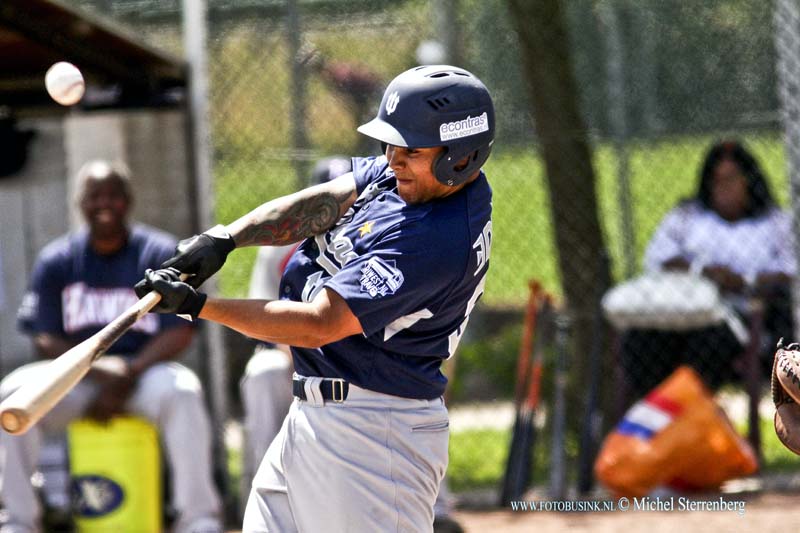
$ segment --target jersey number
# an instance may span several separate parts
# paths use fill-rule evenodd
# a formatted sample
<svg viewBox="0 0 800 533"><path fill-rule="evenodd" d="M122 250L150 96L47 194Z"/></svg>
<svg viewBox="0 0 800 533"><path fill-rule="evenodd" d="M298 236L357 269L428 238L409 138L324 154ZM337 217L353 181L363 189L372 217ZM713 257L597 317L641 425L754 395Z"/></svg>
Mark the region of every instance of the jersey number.
<svg viewBox="0 0 800 533"><path fill-rule="evenodd" d="M453 356L464 333L469 320L470 315L475 305L480 297L484 292L487 270L483 274L469 301L465 313L465 317L457 329L448 336L448 347L449 357ZM491 249L492 233L492 221L488 220L473 247L476 251L476 258L477 268L473 275L476 276L486 265L489 259Z"/></svg>
<svg viewBox="0 0 800 533"><path fill-rule="evenodd" d="M484 289L486 278L486 271L481 278L468 302L464 319L456 330L448 336L448 352L450 357L453 356L464 333L470 317L470 314L480 297L484 293Z"/></svg>

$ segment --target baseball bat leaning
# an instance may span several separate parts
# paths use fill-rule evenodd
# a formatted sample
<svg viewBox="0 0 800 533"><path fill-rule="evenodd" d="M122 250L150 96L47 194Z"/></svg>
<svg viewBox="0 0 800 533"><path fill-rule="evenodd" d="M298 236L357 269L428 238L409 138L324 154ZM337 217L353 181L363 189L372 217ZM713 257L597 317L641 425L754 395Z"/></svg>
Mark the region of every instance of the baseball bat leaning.
<svg viewBox="0 0 800 533"><path fill-rule="evenodd" d="M533 359L527 394L522 410L519 446L520 450L516 471L518 472L518 486L514 489L515 494L513 499L519 499L531 483L531 477L534 464L535 451L538 439L537 430L535 420L540 403L544 351L550 341L549 334L552 327L552 301L549 295L546 295L541 304L539 314L540 325L536 340L533 347Z"/></svg>
<svg viewBox="0 0 800 533"><path fill-rule="evenodd" d="M531 396L531 385L537 389L534 394L538 396L538 384L536 362L531 363L532 353L541 336L537 329L541 311L540 306L542 298L540 285L535 281L530 281L529 286L530 292L525 314L522 340L518 357L515 397L516 416L501 490L500 505L505 506L522 495L529 481L529 471L531 463L529 454L534 439L533 430L533 411L530 404Z"/></svg>
<svg viewBox="0 0 800 533"><path fill-rule="evenodd" d="M569 318L563 313L555 318L555 340L556 350L554 370L553 401L553 407L551 417L552 436L550 474L550 497L555 500L564 500L566 491L566 455L565 444L566 422L566 397L568 356L567 350Z"/></svg>
<svg viewBox="0 0 800 533"><path fill-rule="evenodd" d="M86 374L94 362L143 316L156 306L161 299L161 294L151 291L127 309L119 316L97 333L65 352L45 366L40 380L22 385L0 404L0 424L5 431L12 434L21 434L27 431L56 405ZM180 279L185 280L187 276L183 274Z"/></svg>

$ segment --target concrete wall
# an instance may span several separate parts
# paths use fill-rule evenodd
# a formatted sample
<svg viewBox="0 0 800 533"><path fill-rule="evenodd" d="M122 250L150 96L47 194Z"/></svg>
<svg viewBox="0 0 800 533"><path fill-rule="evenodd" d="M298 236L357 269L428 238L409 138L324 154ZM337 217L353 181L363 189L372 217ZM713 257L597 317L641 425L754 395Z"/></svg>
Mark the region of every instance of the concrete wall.
<svg viewBox="0 0 800 533"><path fill-rule="evenodd" d="M31 144L27 165L17 174L0 180L0 293L4 296L0 305L0 374L4 375L33 356L29 339L16 331L15 315L26 287L33 262L42 246L68 229L77 227L82 222L74 202L74 175L83 163L94 158L118 159L127 163L132 171L135 202L132 218L169 231L181 238L193 234L192 211L187 146L183 112L174 110L142 111L72 112L62 118L31 118L20 121L20 128L36 130L36 135ZM196 347L188 357L191 363L197 358Z"/></svg>
<svg viewBox="0 0 800 533"><path fill-rule="evenodd" d="M27 286L29 274L37 253L42 246L64 231L67 219L66 184L64 177L67 171L62 121L58 119L37 119L19 122L21 129L35 129L36 134L29 147L28 162L21 172L0 180L0 259L2 263L2 277L0 283L3 287L4 304L0 312L0 371L4 374L32 356L30 341L16 331L16 311Z"/></svg>

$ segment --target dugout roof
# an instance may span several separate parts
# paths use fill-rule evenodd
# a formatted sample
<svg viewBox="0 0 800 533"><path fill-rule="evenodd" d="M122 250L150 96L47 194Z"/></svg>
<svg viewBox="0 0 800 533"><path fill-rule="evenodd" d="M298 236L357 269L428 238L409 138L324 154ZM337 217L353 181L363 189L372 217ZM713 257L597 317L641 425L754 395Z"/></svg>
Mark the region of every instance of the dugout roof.
<svg viewBox="0 0 800 533"><path fill-rule="evenodd" d="M114 24L53 0L0 0L0 104L14 107L43 107L60 108L49 98L44 86L44 75L48 67L58 61L70 61L81 69L87 82L87 93L80 105L86 108L104 108L170 106L181 102L187 81L187 66L183 61L142 43Z"/></svg>

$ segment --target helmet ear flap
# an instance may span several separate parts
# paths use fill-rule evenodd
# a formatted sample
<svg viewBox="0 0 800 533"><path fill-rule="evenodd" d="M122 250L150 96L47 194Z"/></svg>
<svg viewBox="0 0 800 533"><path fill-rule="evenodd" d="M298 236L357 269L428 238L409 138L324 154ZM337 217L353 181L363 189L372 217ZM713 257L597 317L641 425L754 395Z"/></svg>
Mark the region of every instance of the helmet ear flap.
<svg viewBox="0 0 800 533"><path fill-rule="evenodd" d="M491 151L491 143L481 146L476 149L464 149L458 150L451 147L445 146L443 151L435 161L433 165L433 172L438 182L448 186L457 186L466 182L475 172L481 168L488 158ZM465 166L459 169L457 167L462 160L467 157L469 158Z"/></svg>
<svg viewBox="0 0 800 533"><path fill-rule="evenodd" d="M455 184L451 182L447 169L449 161L446 156L449 151L449 147L444 146L443 149L432 163L432 172L437 181L445 185L452 186Z"/></svg>

